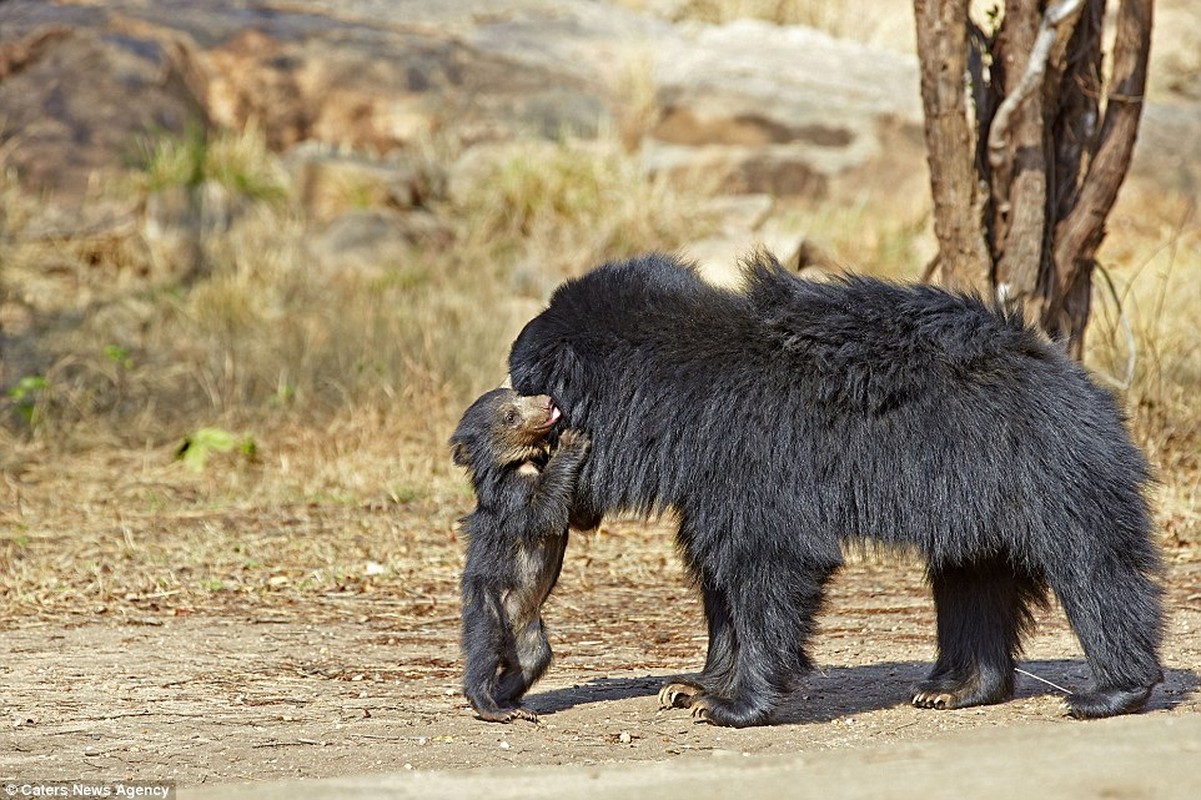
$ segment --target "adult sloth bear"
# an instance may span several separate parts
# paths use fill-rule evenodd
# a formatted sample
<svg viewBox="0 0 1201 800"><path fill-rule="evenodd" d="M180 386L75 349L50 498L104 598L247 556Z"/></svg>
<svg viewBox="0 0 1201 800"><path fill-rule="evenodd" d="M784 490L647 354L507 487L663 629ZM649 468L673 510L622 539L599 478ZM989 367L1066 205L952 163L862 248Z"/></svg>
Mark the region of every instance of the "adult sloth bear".
<svg viewBox="0 0 1201 800"><path fill-rule="evenodd" d="M1099 717L1140 710L1162 675L1157 655L1162 626L1157 556L1142 490L1148 471L1111 397L1091 383L1084 370L1022 323L975 300L927 286L899 286L861 277L824 284L799 280L763 254L746 263L741 293L709 286L689 267L667 256L657 255L602 266L557 288L546 310L527 324L511 348L512 386L522 394L549 394L562 410L564 423L589 435L593 447L579 474L574 509L591 517L616 509L646 513L674 508L679 520L678 545L703 596L710 645L702 673L665 686L659 699L718 725L745 726L765 723L784 694L811 665L806 648L827 579L842 564L841 546L873 542L923 553L937 611L938 661L912 697L917 707L950 708L997 702L1012 696L1015 657L1048 586L1058 597L1092 667L1096 687L1066 699L1072 716Z"/></svg>

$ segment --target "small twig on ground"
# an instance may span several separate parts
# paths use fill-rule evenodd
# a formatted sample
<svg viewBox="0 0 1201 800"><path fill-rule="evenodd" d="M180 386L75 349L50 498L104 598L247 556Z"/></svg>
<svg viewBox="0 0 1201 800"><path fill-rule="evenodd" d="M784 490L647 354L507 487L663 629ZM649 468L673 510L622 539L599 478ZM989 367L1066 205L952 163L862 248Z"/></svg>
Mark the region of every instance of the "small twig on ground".
<svg viewBox="0 0 1201 800"><path fill-rule="evenodd" d="M1014 667L1015 672L1022 674L1054 688L1068 695L1072 694L1072 691L1032 673L1022 669Z"/></svg>
<svg viewBox="0 0 1201 800"><path fill-rule="evenodd" d="M914 721L907 722L887 730L878 730L873 733L873 735L887 734L891 734L908 727L918 724L918 720L912 720Z"/></svg>
<svg viewBox="0 0 1201 800"><path fill-rule="evenodd" d="M325 742L309 739L302 738L291 741L275 741L252 744L252 748L257 749L277 747L300 746L325 746Z"/></svg>

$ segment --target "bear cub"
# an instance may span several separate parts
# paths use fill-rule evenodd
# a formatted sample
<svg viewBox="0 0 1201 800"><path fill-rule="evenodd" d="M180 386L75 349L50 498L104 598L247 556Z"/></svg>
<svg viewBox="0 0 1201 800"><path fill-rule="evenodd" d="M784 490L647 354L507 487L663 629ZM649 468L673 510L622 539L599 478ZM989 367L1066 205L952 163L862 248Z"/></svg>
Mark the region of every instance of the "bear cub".
<svg viewBox="0 0 1201 800"><path fill-rule="evenodd" d="M465 663L463 692L480 719L501 722L523 719L537 722L537 715L518 702L549 665L552 654L539 610L558 580L570 527L593 528L598 520L572 518L572 500L577 476L590 445L583 433L569 429L557 435L553 429L561 414L548 396L522 396L504 387L485 393L467 409L450 440L454 462L467 469L478 501L475 510L461 521L469 544L461 581L462 613L462 645Z"/></svg>

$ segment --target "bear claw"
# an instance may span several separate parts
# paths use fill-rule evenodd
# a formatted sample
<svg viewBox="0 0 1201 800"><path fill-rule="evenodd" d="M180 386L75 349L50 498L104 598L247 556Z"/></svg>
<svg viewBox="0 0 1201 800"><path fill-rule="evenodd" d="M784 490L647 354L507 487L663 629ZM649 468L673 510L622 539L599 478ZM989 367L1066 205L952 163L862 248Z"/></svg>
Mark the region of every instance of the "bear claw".
<svg viewBox="0 0 1201 800"><path fill-rule="evenodd" d="M948 693L930 692L919 692L914 695L912 699L912 704L916 707L943 710L953 707L954 700L954 696Z"/></svg>
<svg viewBox="0 0 1201 800"><path fill-rule="evenodd" d="M542 724L537 713L524 707L502 709L495 711L477 711L477 716L485 721L507 724L517 720L523 720L538 724Z"/></svg>
<svg viewBox="0 0 1201 800"><path fill-rule="evenodd" d="M661 710L675 708L686 708L691 707L702 690L698 687L683 682L674 682L664 685L661 689L658 698Z"/></svg>

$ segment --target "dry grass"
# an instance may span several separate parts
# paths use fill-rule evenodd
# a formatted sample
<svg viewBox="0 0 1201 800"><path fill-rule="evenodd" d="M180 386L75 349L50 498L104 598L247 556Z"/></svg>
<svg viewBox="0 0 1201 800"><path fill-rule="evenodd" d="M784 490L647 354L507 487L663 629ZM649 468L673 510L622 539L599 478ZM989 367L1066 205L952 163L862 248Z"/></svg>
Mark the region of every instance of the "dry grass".
<svg viewBox="0 0 1201 800"><path fill-rule="evenodd" d="M1125 397L1134 434L1157 469L1162 527L1169 542L1201 544L1201 402L1201 338L1197 333L1196 309L1201 307L1201 219L1193 199L1134 189L1124 195L1111 219L1110 235L1100 257L1106 269L1094 294L1094 313L1088 340L1087 362Z"/></svg>
<svg viewBox="0 0 1201 800"><path fill-rule="evenodd" d="M199 240L201 271L162 268L138 223L110 228L103 235L66 239L37 235L45 210L8 180L2 183L5 235L0 240L0 302L7 336L0 432L0 624L68 613L124 617L251 606L278 614L307 598L382 591L427 613L443 613L458 559L454 520L471 505L465 483L446 457L444 441L460 410L476 393L502 379L508 343L558 281L603 260L650 249L670 249L706 234L711 226L699 209L705 186L678 187L648 179L616 138L596 143L523 144L475 156L428 209L452 227L453 245L417 246L378 275L329 272L303 246L308 230L284 171L251 132L213 145L199 161L186 141L152 148L147 171L124 190L136 210L152 195L190 181L222 187L233 213ZM1191 558L1201 540L1199 448L1201 356L1193 315L1201 300L1201 251L1194 209L1176 198L1131 196L1118 208L1103 255L1124 313L1119 325L1112 300L1099 295L1088 360L1103 373L1123 376L1131 330L1136 364L1126 395L1136 435L1161 470L1160 523L1176 553ZM866 264L877 274L912 277L929 250L928 217L874 200L850 208L802 208L806 225L847 264ZM208 425L255 446L210 453L204 469L192 472L174 457L185 437ZM453 148L431 148L425 157L448 167Z"/></svg>
<svg viewBox="0 0 1201 800"><path fill-rule="evenodd" d="M10 243L4 247L4 280L12 297L33 297L36 320L24 325L7 347L7 383L33 377L41 384L0 404L10 447L29 437L51 447L106 441L157 444L180 439L197 425L266 426L295 421L314 423L349 409L369 409L421 420L503 378L507 343L556 283L592 264L656 247L673 248L705 231L695 195L643 177L637 162L616 143L524 145L479 159L452 195L436 199L431 210L452 227L453 246L415 246L379 274L333 273L314 261L305 246L306 220L286 196L282 169L265 149L246 135L219 139L198 158L199 145L188 141L158 146L133 190L149 197L190 181L223 189L232 220L200 237L199 275L180 268L150 275L145 260L128 256L150 248L135 225L112 236L114 245L100 252L80 242L25 237L21 218L10 218Z"/></svg>

